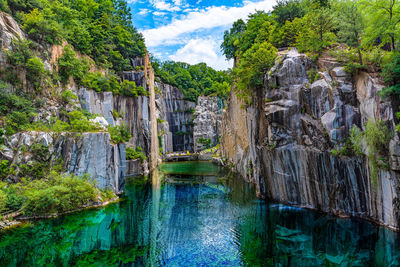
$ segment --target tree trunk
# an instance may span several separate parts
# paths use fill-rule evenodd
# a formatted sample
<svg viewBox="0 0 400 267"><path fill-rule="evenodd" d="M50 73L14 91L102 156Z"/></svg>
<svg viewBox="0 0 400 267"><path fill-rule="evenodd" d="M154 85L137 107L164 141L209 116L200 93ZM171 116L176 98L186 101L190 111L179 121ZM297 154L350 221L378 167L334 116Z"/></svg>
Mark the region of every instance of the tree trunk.
<svg viewBox="0 0 400 267"><path fill-rule="evenodd" d="M363 65L362 56L360 48L358 46L357 51L358 49L358 53L360 65Z"/></svg>
<svg viewBox="0 0 400 267"><path fill-rule="evenodd" d="M392 50L393 52L395 49L395 39L393 35L391 35Z"/></svg>

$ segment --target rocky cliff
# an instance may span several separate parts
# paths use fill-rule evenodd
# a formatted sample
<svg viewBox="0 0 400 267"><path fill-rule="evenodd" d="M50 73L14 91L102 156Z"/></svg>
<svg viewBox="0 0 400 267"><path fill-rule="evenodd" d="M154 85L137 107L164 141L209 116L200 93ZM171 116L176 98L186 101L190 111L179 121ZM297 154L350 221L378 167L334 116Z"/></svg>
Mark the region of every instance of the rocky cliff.
<svg viewBox="0 0 400 267"><path fill-rule="evenodd" d="M158 112L159 133L164 153L169 153L175 151L193 151L193 114L195 110L196 103L184 99L184 96L180 90L173 86L159 82L156 82L155 86L157 89L156 103Z"/></svg>
<svg viewBox="0 0 400 267"><path fill-rule="evenodd" d="M264 89L255 93L253 103L243 109L243 104L232 91L229 103L223 115L223 132L221 144L223 155L245 179L256 184L259 197L294 205L302 206L344 216L358 216L394 228L399 228L398 213L399 176L398 172L398 139L396 135L390 143L390 168L378 170L374 179L367 157L334 156L331 152L333 148L342 146L354 125L363 127L368 120L383 120L390 128L394 128L393 113L390 103L381 99L377 94L383 87L376 74L362 72L352 78L337 62L330 62L329 67L323 59L318 62L318 79L311 83L309 78L311 69L317 67L304 55L293 50L279 53L276 65L266 74Z"/></svg>
<svg viewBox="0 0 400 267"><path fill-rule="evenodd" d="M114 95L110 92L98 92L77 87L72 81L67 87L77 98L70 103L62 103L53 95L61 95L64 89L61 85L52 92L43 91L40 96L44 104L39 110L36 121L49 122L52 117L60 118L62 111L70 112L79 108L97 116L94 121L100 123L104 128L98 132L74 133L22 132L5 139L5 145L0 148L0 160L7 160L14 165L30 166L37 160L34 151L37 146L45 147L48 160L55 164L61 160L63 170L80 175L88 173L96 180L100 188L111 188L117 192L121 190L126 176L147 174L157 166L159 161L158 137L154 85L154 75L148 55L144 57L131 59L132 67L137 71L128 71L121 73L121 78L136 82L136 86L142 86L149 92L149 96L128 97L119 95ZM9 49L12 39L26 37L12 17L0 11L0 37L2 48ZM132 137L126 144L113 144L107 131L107 126L126 125ZM147 161L133 160L126 160L125 151L126 146L134 148L141 148L148 159ZM62 46L54 46L47 49L53 64L62 53ZM6 66L5 53L0 51L0 63L3 68ZM47 58L44 62L48 71L53 71ZM11 93L16 88L10 88ZM12 176L7 178L12 181Z"/></svg>
<svg viewBox="0 0 400 267"><path fill-rule="evenodd" d="M193 122L194 124L193 136L194 140L194 151L199 152L206 148L205 140L210 140L209 146L216 146L219 142L219 138L222 132L222 105L221 101L216 97L200 96L198 99L198 103L195 110L194 116L195 118Z"/></svg>

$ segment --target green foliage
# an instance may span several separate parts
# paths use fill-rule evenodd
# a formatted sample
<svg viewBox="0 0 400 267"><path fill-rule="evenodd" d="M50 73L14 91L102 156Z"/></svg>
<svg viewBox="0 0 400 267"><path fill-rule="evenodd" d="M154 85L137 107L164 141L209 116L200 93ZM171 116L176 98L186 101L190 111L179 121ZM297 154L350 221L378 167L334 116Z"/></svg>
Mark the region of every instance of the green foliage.
<svg viewBox="0 0 400 267"><path fill-rule="evenodd" d="M186 99L197 103L198 96L203 95L212 95L217 96L222 99L227 99L230 88L230 76L228 71L217 71L208 66L204 63L193 65L181 62L171 62L173 61L160 62L155 59L152 59L152 64L156 76L160 77L161 80L166 83L175 86L180 89Z"/></svg>
<svg viewBox="0 0 400 267"><path fill-rule="evenodd" d="M307 73L308 79L311 84L313 83L319 79L320 79L320 74L319 74L317 69L310 69Z"/></svg>
<svg viewBox="0 0 400 267"><path fill-rule="evenodd" d="M363 65L360 45L362 45L360 41L365 27L364 18L358 5L355 1L349 0L342 1L335 1L334 4L336 4L336 13L338 16L338 33L339 41L343 42L352 47L356 48L359 56L359 64Z"/></svg>
<svg viewBox="0 0 400 267"><path fill-rule="evenodd" d="M25 194L26 200L22 206L22 212L26 215L42 215L52 213L59 213L75 209L96 201L99 191L89 179L89 176L78 177L74 175L60 174L53 172L44 180L36 180L31 182L25 186Z"/></svg>
<svg viewBox="0 0 400 267"><path fill-rule="evenodd" d="M103 201L110 200L116 197L116 195L112 189L111 188L107 188L103 190L101 190L101 196Z"/></svg>
<svg viewBox="0 0 400 267"><path fill-rule="evenodd" d="M361 156L363 153L363 135L361 131L357 126L353 126L350 133L350 139L353 145L353 151L354 151L356 155Z"/></svg>
<svg viewBox="0 0 400 267"><path fill-rule="evenodd" d="M140 86L137 87L135 82L133 81L124 80L121 84L121 88L119 93L124 96L136 97L140 95L146 96L150 96L150 92L144 89L144 87Z"/></svg>
<svg viewBox="0 0 400 267"><path fill-rule="evenodd" d="M71 103L75 100L77 100L77 96L70 90L64 90L62 93L61 97L62 101L66 104L70 104Z"/></svg>
<svg viewBox="0 0 400 267"><path fill-rule="evenodd" d="M41 12L37 9L33 9L32 11L24 16L23 28L30 38L34 40L39 42L43 42L51 44L61 44L62 34L62 30L61 26L55 21L48 17L45 17L44 12Z"/></svg>
<svg viewBox="0 0 400 267"><path fill-rule="evenodd" d="M353 149L356 154L360 155L364 153L363 146L364 141L367 148L365 152L369 160L372 181L375 186L377 185L377 179L378 167L385 167L385 158L387 158L388 144L392 136L384 121L379 120L375 121L370 118L365 126L365 131L360 131L357 127L353 127L351 133L350 137L353 144ZM382 162L382 158L384 159Z"/></svg>
<svg viewBox="0 0 400 267"><path fill-rule="evenodd" d="M251 90L256 90L262 88L263 84L263 78L265 74L274 64L277 52L277 49L267 42L261 43L256 43L248 50L242 55L238 67L234 71L234 76L237 82L237 87L236 89L239 97L241 97L247 103L249 103L250 99Z"/></svg>
<svg viewBox="0 0 400 267"><path fill-rule="evenodd" d="M126 150L126 159L129 160L133 160L140 159L141 162L147 161L147 157L144 153L142 148L138 147L135 148L135 149L131 147L127 147Z"/></svg>
<svg viewBox="0 0 400 267"><path fill-rule="evenodd" d="M69 0L63 1L51 1L47 0L37 1L36 0L24 1L8 0L8 5L13 14L22 14L23 28L32 39L39 43L60 44L63 39L68 41L77 50L84 54L88 55L92 58L99 64L106 66L110 66L116 71L132 69L129 59L138 56L143 56L145 53L145 47L142 35L133 27L131 13L125 1L116 0L116 1L103 0L95 1L90 0L74 1ZM3 9L7 9L6 3ZM25 14L19 13L22 10Z"/></svg>
<svg viewBox="0 0 400 267"><path fill-rule="evenodd" d="M327 46L333 41L335 40L335 35L331 31L334 29L335 23L333 12L327 7L320 6L315 4L312 9L304 16L303 21L303 28L299 34L297 40L297 46L300 51L322 52L323 48Z"/></svg>
<svg viewBox="0 0 400 267"><path fill-rule="evenodd" d="M128 142L131 138L132 137L130 133L129 128L123 124L122 125L110 126L108 128L111 140L114 144L118 144Z"/></svg>
<svg viewBox="0 0 400 267"><path fill-rule="evenodd" d="M0 188L0 192L2 192L6 194L6 210L10 211L19 210L21 207L25 199L24 195L23 197L23 192L21 184L8 184L8 186L4 186L3 188Z"/></svg>
<svg viewBox="0 0 400 267"><path fill-rule="evenodd" d="M49 86L48 85L48 80L50 73L49 71L45 70L43 60L37 56L38 53L33 50L34 46L32 42L28 40L22 39L14 39L12 42L12 49L5 51L6 56L6 60L8 65L4 73L7 81L14 85L15 87L20 88L22 87L26 80L27 83L32 84L35 90L38 91L45 85Z"/></svg>
<svg viewBox="0 0 400 267"><path fill-rule="evenodd" d="M7 194L4 192L0 190L0 213L4 211L6 209L7 201Z"/></svg>
<svg viewBox="0 0 400 267"><path fill-rule="evenodd" d="M116 109L113 109L112 114L113 118L116 120L123 117L121 115Z"/></svg>
<svg viewBox="0 0 400 267"><path fill-rule="evenodd" d="M361 3L367 23L366 32L363 42L367 45L374 45L378 39L381 45L390 44L392 50L396 50L396 43L399 37L398 26L400 22L400 8L399 3L395 0L374 0L376 1L363 0Z"/></svg>
<svg viewBox="0 0 400 267"><path fill-rule="evenodd" d="M400 54L399 52L395 52L390 54L389 60L385 63L383 65L382 75L384 79L385 83L389 87L384 88L379 94L384 97L391 96L395 96L398 98L400 94Z"/></svg>
<svg viewBox="0 0 400 267"><path fill-rule="evenodd" d="M234 59L237 51L237 47L235 44L240 37L243 32L245 31L246 27L246 26L245 22L241 19L237 20L239 21L234 22L232 27L229 31L225 31L224 33L224 37L223 42L221 45L221 49L223 53L226 57L228 59Z"/></svg>
<svg viewBox="0 0 400 267"><path fill-rule="evenodd" d="M69 118L70 125L68 128L69 131L76 132L93 132L97 131L101 129L100 125L95 123L91 122L87 116L80 111L74 110L76 111L73 111L68 114Z"/></svg>
<svg viewBox="0 0 400 267"><path fill-rule="evenodd" d="M295 0L278 0L277 3L273 8L272 14L277 22L282 25L286 23L286 22L290 22L294 20L296 18L301 18L306 14L306 10L304 5L301 1Z"/></svg>
<svg viewBox="0 0 400 267"><path fill-rule="evenodd" d="M355 152L354 151L353 144L351 140L351 138L347 138L349 139L346 139L343 146L335 149L332 149L331 152L333 156L349 156L347 157L353 156ZM358 129L357 126L356 128Z"/></svg>
<svg viewBox="0 0 400 267"><path fill-rule="evenodd" d="M4 160L0 161L0 179L3 179L8 176L9 172L9 161L7 160Z"/></svg>
<svg viewBox="0 0 400 267"><path fill-rule="evenodd" d="M211 148L212 144L212 140L209 138L200 138L199 137L198 142L203 145L205 149Z"/></svg>
<svg viewBox="0 0 400 267"><path fill-rule="evenodd" d="M90 67L89 62L85 59L79 59L76 55L71 46L68 45L64 47L62 56L58 60L58 68L59 66L58 72L62 83L67 84L70 78L73 77L75 81L80 85L82 83L82 79L88 72Z"/></svg>
<svg viewBox="0 0 400 267"><path fill-rule="evenodd" d="M0 90L0 116L5 116L6 125L5 128L5 134L11 135L19 131L27 129L32 121L36 115L36 110L33 105L32 101L22 97L12 94L4 92Z"/></svg>

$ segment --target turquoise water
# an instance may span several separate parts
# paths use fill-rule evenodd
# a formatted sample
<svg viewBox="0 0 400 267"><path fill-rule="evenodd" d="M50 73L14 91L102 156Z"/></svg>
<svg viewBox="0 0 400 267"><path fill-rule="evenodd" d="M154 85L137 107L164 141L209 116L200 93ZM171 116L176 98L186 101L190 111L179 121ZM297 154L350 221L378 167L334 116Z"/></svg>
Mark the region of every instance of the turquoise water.
<svg viewBox="0 0 400 267"><path fill-rule="evenodd" d="M340 219L307 210L256 200L253 188L236 177L228 175L218 167L209 163L174 163L161 166L161 171L156 171L147 179L132 179L128 184L122 201L100 209L84 211L53 220L41 221L0 234L0 266L217 266L399 266L400 242L399 235L391 231L368 223L353 219Z"/></svg>

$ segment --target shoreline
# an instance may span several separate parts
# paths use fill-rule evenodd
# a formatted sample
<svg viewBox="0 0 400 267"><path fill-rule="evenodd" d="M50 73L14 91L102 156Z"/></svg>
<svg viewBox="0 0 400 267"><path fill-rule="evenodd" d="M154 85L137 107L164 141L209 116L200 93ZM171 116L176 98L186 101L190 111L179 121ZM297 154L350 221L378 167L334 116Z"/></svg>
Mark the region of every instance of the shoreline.
<svg viewBox="0 0 400 267"><path fill-rule="evenodd" d="M22 216L21 211L12 212L5 215L5 219L0 221L0 232L8 230L22 225L30 221L35 221L52 219L60 217L66 215L81 211L86 210L104 207L113 203L119 202L122 199L118 196L121 192L115 197L104 202L94 203L82 206L75 209L66 211L61 213L56 213L44 215L36 216ZM12 218L12 221L7 219Z"/></svg>

